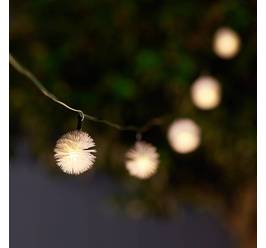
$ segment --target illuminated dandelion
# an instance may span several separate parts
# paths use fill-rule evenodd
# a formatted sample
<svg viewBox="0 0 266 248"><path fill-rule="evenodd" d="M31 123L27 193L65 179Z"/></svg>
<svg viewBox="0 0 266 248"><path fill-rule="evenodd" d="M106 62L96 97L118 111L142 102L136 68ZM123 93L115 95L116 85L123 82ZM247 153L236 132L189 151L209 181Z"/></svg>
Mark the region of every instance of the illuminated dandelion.
<svg viewBox="0 0 266 248"><path fill-rule="evenodd" d="M199 108L202 109L207 110L212 109L218 106L220 102L221 98L221 90L220 83L214 77L208 76L202 76L195 81L191 88L191 95L193 103Z"/></svg>
<svg viewBox="0 0 266 248"><path fill-rule="evenodd" d="M126 155L127 160L126 161L126 167L129 172L130 175L137 177L141 179L146 179L150 177L155 174L158 168L159 160L159 155L156 150L156 148L152 145L148 143L141 141L137 141L139 142L136 142L135 146L128 151Z"/></svg>
<svg viewBox="0 0 266 248"><path fill-rule="evenodd" d="M96 153L96 150L92 148L96 146L93 140L86 132L76 130L67 133L62 136L57 142L54 150L55 154L54 156L57 164L65 173L70 174L80 174L86 171L91 168L95 161L96 156L91 153Z"/></svg>
<svg viewBox="0 0 266 248"><path fill-rule="evenodd" d="M224 27L217 30L214 36L213 45L214 52L215 52L218 57L225 59L230 59L234 57L238 52L240 48L240 39L238 34L233 30L230 28Z"/></svg>
<svg viewBox="0 0 266 248"><path fill-rule="evenodd" d="M179 153L188 153L193 151L199 146L200 142L200 129L197 124L195 124L192 120L188 119L180 119L175 121L171 124L171 125L168 130L168 140L170 144L175 151Z"/></svg>

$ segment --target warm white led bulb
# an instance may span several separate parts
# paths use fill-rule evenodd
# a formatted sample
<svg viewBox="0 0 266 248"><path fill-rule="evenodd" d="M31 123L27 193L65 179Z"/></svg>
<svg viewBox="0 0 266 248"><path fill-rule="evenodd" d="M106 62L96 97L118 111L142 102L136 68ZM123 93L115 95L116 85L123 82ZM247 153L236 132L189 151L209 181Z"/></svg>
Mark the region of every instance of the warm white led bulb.
<svg viewBox="0 0 266 248"><path fill-rule="evenodd" d="M54 150L55 154L54 156L57 164L65 173L70 174L80 174L86 171L91 168L95 161L96 156L92 154L96 152L95 148L95 144L93 140L86 132L77 130L66 133L62 136L57 142Z"/></svg>
<svg viewBox="0 0 266 248"><path fill-rule="evenodd" d="M220 84L217 79L214 78L210 76L202 76L195 81L191 88L191 95L193 103L199 108L202 109L207 110L212 109L218 106L220 102L221 98L221 89Z"/></svg>
<svg viewBox="0 0 266 248"><path fill-rule="evenodd" d="M213 45L214 52L215 52L218 57L225 59L230 59L234 57L238 52L240 48L240 44L241 42L238 34L233 30L230 28L224 27L217 30L214 36Z"/></svg>
<svg viewBox="0 0 266 248"><path fill-rule="evenodd" d="M139 142L136 142L135 146L128 151L126 155L126 167L130 175L137 177L141 179L146 179L150 177L155 174L158 168L159 162L159 155L157 152L156 148L152 145L148 143L141 141L137 141Z"/></svg>
<svg viewBox="0 0 266 248"><path fill-rule="evenodd" d="M188 119L181 119L174 121L170 126L168 130L168 135L167 133L169 143L176 152L181 153L188 153L193 151L199 146L200 142L200 129L192 120Z"/></svg>

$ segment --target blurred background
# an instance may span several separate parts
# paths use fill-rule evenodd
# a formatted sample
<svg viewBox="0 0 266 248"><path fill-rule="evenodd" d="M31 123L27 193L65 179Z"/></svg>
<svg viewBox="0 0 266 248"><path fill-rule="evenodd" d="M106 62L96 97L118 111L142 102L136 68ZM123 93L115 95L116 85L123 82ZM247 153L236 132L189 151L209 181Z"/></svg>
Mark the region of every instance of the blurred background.
<svg viewBox="0 0 266 248"><path fill-rule="evenodd" d="M130 175L125 167L125 154L136 142L136 132L120 131L102 124L85 121L83 127L95 140L97 148L97 158L94 168L79 176L70 176L63 173L55 163L53 156L53 149L58 138L65 133L76 128L76 114L63 108L42 95L29 80L10 68L10 247L122 247L241 247L245 248L256 247L256 0L224 0L158 1L144 0L140 1L88 0L65 1L61 0L11 0L10 5L10 52L42 81L44 85L60 99L72 106L81 109L86 113L124 125L142 126L154 118L159 118L161 124L152 126L142 135L144 140L154 145L160 156L160 163L156 174L145 180ZM185 118L197 128L186 127L190 136L180 134L177 123Z"/></svg>

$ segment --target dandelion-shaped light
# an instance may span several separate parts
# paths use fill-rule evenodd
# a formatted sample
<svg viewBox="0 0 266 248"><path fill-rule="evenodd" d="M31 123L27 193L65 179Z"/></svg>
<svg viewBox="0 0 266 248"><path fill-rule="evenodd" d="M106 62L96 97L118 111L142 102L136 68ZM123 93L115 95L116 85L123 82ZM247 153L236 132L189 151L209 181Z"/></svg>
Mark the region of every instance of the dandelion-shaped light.
<svg viewBox="0 0 266 248"><path fill-rule="evenodd" d="M63 135L57 142L54 150L55 154L54 156L57 164L65 173L70 174L76 174L74 175L80 174L86 171L91 168L95 161L96 156L92 154L96 152L95 148L95 144L92 138L85 132L78 130L74 130L76 131L71 131Z"/></svg>
<svg viewBox="0 0 266 248"><path fill-rule="evenodd" d="M152 145L148 143L141 141L137 141L134 147L129 150L126 155L126 167L130 175L134 176L141 179L146 179L150 177L155 174L158 168L159 160L159 155L157 152L156 148Z"/></svg>

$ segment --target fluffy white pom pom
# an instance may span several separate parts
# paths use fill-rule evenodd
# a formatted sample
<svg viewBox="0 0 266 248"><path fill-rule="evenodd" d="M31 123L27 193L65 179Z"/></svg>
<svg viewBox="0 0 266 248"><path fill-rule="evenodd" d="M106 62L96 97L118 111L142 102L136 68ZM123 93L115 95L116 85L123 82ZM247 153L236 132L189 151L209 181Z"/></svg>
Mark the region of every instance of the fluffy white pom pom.
<svg viewBox="0 0 266 248"><path fill-rule="evenodd" d="M130 174L131 175L137 177L141 179L146 179L150 177L156 173L158 167L159 161L159 155L156 150L156 148L152 145L148 143L141 141L137 141L139 142L136 142L135 146L128 151L126 155L127 160L126 161L126 167Z"/></svg>
<svg viewBox="0 0 266 248"><path fill-rule="evenodd" d="M54 156L56 160L57 165L67 174L80 174L86 171L91 168L95 161L96 156L92 154L97 151L92 148L96 146L93 140L86 132L75 130L76 131L71 131L63 135L57 142L54 150L55 154Z"/></svg>

